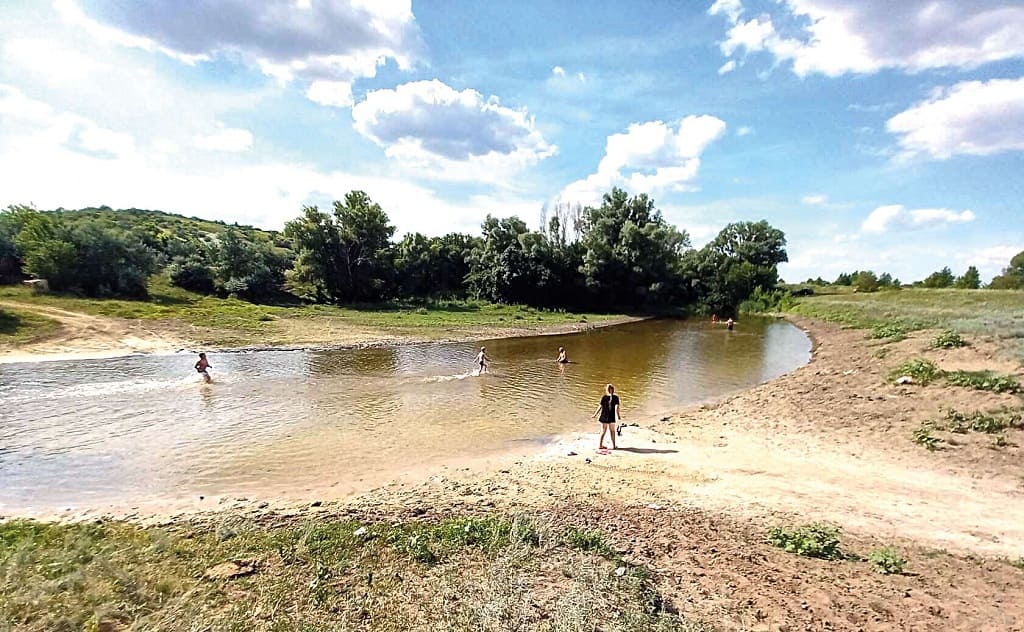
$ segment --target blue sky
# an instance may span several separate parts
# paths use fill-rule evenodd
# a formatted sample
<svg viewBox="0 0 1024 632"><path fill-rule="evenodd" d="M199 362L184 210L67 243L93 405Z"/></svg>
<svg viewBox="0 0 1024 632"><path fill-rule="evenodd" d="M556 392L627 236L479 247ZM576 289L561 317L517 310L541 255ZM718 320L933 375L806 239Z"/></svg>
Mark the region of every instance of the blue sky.
<svg viewBox="0 0 1024 632"><path fill-rule="evenodd" d="M613 185L652 195L667 218L689 232L698 247L730 221L766 219L788 234L790 261L781 270L787 281L869 267L911 281L947 264L958 274L973 263L991 278L1024 243L1024 2L926 0L677 0L618 2L492 2L349 0L146 0L13 0L0 5L0 204L32 203L41 208L99 205L152 208L279 229L307 203L325 205L352 189L364 189L385 208L401 232L476 232L485 214L518 215L536 227L545 206L594 202Z"/></svg>

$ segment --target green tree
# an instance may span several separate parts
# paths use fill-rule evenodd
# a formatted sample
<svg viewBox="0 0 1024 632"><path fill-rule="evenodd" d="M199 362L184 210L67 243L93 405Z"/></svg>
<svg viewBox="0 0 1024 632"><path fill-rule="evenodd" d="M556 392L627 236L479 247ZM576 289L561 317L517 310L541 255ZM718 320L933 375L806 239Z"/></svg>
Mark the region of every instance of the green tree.
<svg viewBox="0 0 1024 632"><path fill-rule="evenodd" d="M1024 250L1011 258L1009 266L1003 269L1001 274L993 278L988 287L992 289L1024 289Z"/></svg>
<svg viewBox="0 0 1024 632"><path fill-rule="evenodd" d="M233 227L229 227L219 234L213 253L212 276L217 290L224 294L234 295L251 300L258 300L270 298L281 292L284 279L284 271L289 262L285 255L275 252L270 244L260 241L249 241L240 231Z"/></svg>
<svg viewBox="0 0 1024 632"><path fill-rule="evenodd" d="M944 268L931 274L922 281L922 286L928 288L948 288L953 286L955 279L949 267Z"/></svg>
<svg viewBox="0 0 1024 632"><path fill-rule="evenodd" d="M955 278L954 287L961 289L979 289L981 285L980 274L977 268L972 265L965 272L962 276Z"/></svg>
<svg viewBox="0 0 1024 632"><path fill-rule="evenodd" d="M471 292L478 298L501 303L549 304L553 302L557 276L552 270L553 252L548 238L540 233L530 232L525 223L517 217L498 218L488 215L482 225L483 239L471 250L468 258L469 270L467 281Z"/></svg>
<svg viewBox="0 0 1024 632"><path fill-rule="evenodd" d="M582 240L584 251L581 269L585 283L599 305L638 305L654 303L668 303L679 296L682 278L681 273L682 254L690 247L689 236L665 221L651 199L645 194L629 197L625 191L616 188L603 196L601 207L585 209L585 230Z"/></svg>
<svg viewBox="0 0 1024 632"><path fill-rule="evenodd" d="M319 300L330 300L336 302L368 301L384 299L394 277L394 264L391 259L390 240L395 230L382 208L361 191L352 191L345 196L345 201L334 201L332 215L323 214L315 207L305 208L301 217L286 224L285 235L294 242L297 254L293 278L299 286L308 290Z"/></svg>
<svg viewBox="0 0 1024 632"><path fill-rule="evenodd" d="M858 292L874 292L878 290L880 285L880 281L873 271L858 271L853 277L852 284Z"/></svg>
<svg viewBox="0 0 1024 632"><path fill-rule="evenodd" d="M695 255L695 278L700 288L700 294L705 305L715 313L726 314L734 312L739 305L759 287L767 291L774 290L778 282L777 264L788 260L785 235L782 231L762 220L758 222L740 222L727 225L717 236Z"/></svg>

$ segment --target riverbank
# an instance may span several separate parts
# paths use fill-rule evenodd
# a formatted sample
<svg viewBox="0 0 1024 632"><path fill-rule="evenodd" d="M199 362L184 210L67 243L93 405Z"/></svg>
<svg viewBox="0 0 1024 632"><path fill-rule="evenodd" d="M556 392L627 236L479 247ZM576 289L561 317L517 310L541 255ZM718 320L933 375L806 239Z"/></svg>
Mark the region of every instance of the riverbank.
<svg viewBox="0 0 1024 632"><path fill-rule="evenodd" d="M259 305L238 300L202 296L167 285L156 279L152 285L149 301L97 300L34 293L21 287L0 287L0 363L115 357L139 353L173 353L183 350L230 351L261 349L332 349L428 342L452 342L574 332L640 320L641 316L568 312L470 302L443 302L420 306L384 305L359 308L312 305L288 306Z"/></svg>
<svg viewBox="0 0 1024 632"><path fill-rule="evenodd" d="M417 482L396 482L350 500L312 494L303 504L265 499L226 500L219 511L149 519L145 528L114 523L96 538L10 535L6 551L120 552L181 551L178 561L135 562L95 556L65 560L56 579L72 573L115 587L126 583L154 589L112 594L63 591L60 599L80 599L64 609L115 627L133 622L157 629L189 620L223 621L229 615L260 629L335 624L388 630L398 603L416 603L422 629L578 629L567 622L624 629L733 630L1018 630L1024 628L1024 541L1023 432L1014 411L1024 409L1020 393L985 390L1024 377L1020 364L1005 352L1013 338L966 333L963 346L934 348L941 330L919 329L888 336L796 316L817 343L811 364L745 393L657 418L628 420L617 452L596 454L596 432L588 425L533 457L492 464L490 472L456 471ZM481 535L454 544L432 531L415 546L387 529L405 528L476 534L476 525L452 527L451 519L516 520L526 515L547 533L525 554L507 538L493 548ZM822 559L799 556L768 544L769 529L820 522L840 528L839 550ZM56 560L6 555L4 563L18 565L3 593L10 604L16 586L50 586L29 572ZM204 570L233 559L245 571L235 578L202 579ZM957 381L955 371L991 371L1007 380ZM934 363L936 370L929 383L907 368L910 361ZM608 595L624 595L651 619L638 619L633 605L598 601ZM593 598L597 614L558 619ZM994 421L957 423L950 407L970 421L985 413ZM369 545L355 535L363 527L376 536ZM43 622L41 607L21 606ZM345 552L338 559L321 557L331 549ZM473 589L454 576L474 576ZM921 428L938 442L922 441ZM799 544L822 543L807 535ZM439 617L461 612L459 621Z"/></svg>

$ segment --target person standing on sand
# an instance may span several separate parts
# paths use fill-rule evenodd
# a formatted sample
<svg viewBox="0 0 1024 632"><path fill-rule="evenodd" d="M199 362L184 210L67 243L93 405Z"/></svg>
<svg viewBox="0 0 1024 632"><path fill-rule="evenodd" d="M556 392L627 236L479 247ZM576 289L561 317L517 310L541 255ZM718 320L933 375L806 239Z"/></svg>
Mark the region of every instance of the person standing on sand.
<svg viewBox="0 0 1024 632"><path fill-rule="evenodd" d="M606 394L602 397L598 408L592 416L592 418L597 418L600 414L600 421L602 426L602 430L599 442L599 450L604 450L608 449L604 445L604 439L606 433L610 435L612 444L612 449L617 449L616 440L616 423L621 421L620 406L620 401L612 384L606 385Z"/></svg>
<svg viewBox="0 0 1024 632"><path fill-rule="evenodd" d="M207 371L211 366L206 358L206 354L201 352L199 355L199 359L195 365L195 369L203 376L205 383L210 383L212 379Z"/></svg>
<svg viewBox="0 0 1024 632"><path fill-rule="evenodd" d="M558 352L558 356L556 362L560 364L565 364L569 363L566 352L564 347L559 347Z"/></svg>
<svg viewBox="0 0 1024 632"><path fill-rule="evenodd" d="M487 362L489 362L489 357L487 356L485 347L481 347L479 352L477 355L476 360L478 367L478 371L480 375L486 374L488 372L487 367Z"/></svg>

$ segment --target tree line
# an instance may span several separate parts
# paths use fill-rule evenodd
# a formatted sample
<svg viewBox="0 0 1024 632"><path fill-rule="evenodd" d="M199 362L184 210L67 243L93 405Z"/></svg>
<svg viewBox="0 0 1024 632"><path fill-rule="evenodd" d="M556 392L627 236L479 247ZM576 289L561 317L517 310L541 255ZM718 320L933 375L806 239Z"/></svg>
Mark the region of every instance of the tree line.
<svg viewBox="0 0 1024 632"><path fill-rule="evenodd" d="M976 266L971 265L959 276L955 275L948 266L930 274L922 280L911 283L908 287L971 289L1024 289L1024 250L1012 258L1009 265L1005 268L986 285L983 285L979 271ZM904 287L899 280L888 273L877 275L872 271L856 270L850 273L840 273L834 281L828 282L820 277L806 279L805 284L822 286L831 285L854 287L860 292L871 292L888 289L897 289Z"/></svg>
<svg viewBox="0 0 1024 632"><path fill-rule="evenodd" d="M641 309L702 305L721 314L730 313L757 290L773 291L778 281L777 265L787 260L785 234L764 221L731 223L703 248L693 249L688 234L665 220L650 197L612 189L596 207L559 205L543 221L543 230L531 230L521 218L487 216L478 235L455 233L433 238L414 232L395 242L395 229L384 210L364 192L352 191L326 211L308 206L279 233L146 211L115 212L104 207L80 212L42 212L26 206L13 206L0 213L0 276L11 282L24 274L47 279L52 290L101 297L145 298L149 275L164 270L172 284L196 292L258 301L303 300L333 304L370 303L391 300L474 299L552 308Z"/></svg>

